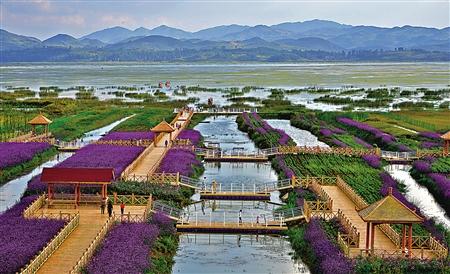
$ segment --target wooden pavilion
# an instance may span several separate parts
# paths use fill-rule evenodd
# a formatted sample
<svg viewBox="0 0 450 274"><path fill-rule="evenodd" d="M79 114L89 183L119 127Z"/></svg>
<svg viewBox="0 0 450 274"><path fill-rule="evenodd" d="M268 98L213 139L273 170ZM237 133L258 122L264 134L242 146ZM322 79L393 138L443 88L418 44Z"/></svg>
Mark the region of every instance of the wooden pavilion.
<svg viewBox="0 0 450 274"><path fill-rule="evenodd" d="M402 224L402 234L401 245L402 253L406 253L406 245L408 252L407 256L410 256L412 249L412 223L422 223L424 219L393 196L391 186L387 196L380 200L358 211L359 216L367 223L366 246L366 253L374 254L375 228L377 225L384 224ZM406 238L406 226L408 226L408 238Z"/></svg>
<svg viewBox="0 0 450 274"><path fill-rule="evenodd" d="M53 122L42 114L40 114L38 115L28 122L28 124L32 126L32 135L35 135L36 133L36 126L44 126L44 132L46 136L49 132L49 124L51 124Z"/></svg>
<svg viewBox="0 0 450 274"><path fill-rule="evenodd" d="M157 125L150 130L156 134L155 139L155 144L157 143L162 136L161 133L165 133L165 134L169 133L170 135L169 141L170 140L172 140L172 132L176 131L175 130L174 127L165 121L162 121Z"/></svg>
<svg viewBox="0 0 450 274"><path fill-rule="evenodd" d="M448 132L442 135L441 137L444 141L444 145L443 150L445 156L447 156L449 154L450 142L450 131L448 131Z"/></svg>
<svg viewBox="0 0 450 274"><path fill-rule="evenodd" d="M67 201L74 202L77 206L82 199L81 188L82 186L89 187L101 187L101 195L85 195L94 199L87 199L87 202L101 202L107 198L107 187L115 178L113 168L44 168L41 177L41 182L46 183L48 190L48 204L52 204L54 202L62 201L66 203ZM74 186L74 195L55 195L55 186Z"/></svg>

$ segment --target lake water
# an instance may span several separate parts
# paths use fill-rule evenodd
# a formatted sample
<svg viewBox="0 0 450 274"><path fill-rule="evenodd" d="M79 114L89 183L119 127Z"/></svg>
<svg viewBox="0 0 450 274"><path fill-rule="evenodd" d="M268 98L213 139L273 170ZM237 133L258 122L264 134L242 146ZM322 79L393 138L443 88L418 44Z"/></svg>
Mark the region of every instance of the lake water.
<svg viewBox="0 0 450 274"><path fill-rule="evenodd" d="M173 273L283 273L288 274L309 273L308 269L300 260L296 261L292 257L293 251L287 239L283 237L272 236L207 234L182 234L180 238L180 245L174 260ZM260 220L273 215L272 211L279 206L272 203L253 201L214 201L206 201L203 211L201 204L194 204L184 209L189 213L190 221L204 221L208 220L217 221L226 219L227 222L238 221L239 210L242 210L242 218L244 222L254 220L259 216ZM271 167L270 163L205 163L204 180L209 183L214 180L225 186L232 184L242 184L247 185L260 184L277 180L277 174ZM254 151L256 147L246 134L238 130L235 121L235 117L218 116L206 118L205 122L198 125L194 128L200 131L206 140L213 140L220 143L221 148L229 150L236 146L236 141L240 142L245 141L242 145L249 151ZM279 196L278 191L275 196Z"/></svg>

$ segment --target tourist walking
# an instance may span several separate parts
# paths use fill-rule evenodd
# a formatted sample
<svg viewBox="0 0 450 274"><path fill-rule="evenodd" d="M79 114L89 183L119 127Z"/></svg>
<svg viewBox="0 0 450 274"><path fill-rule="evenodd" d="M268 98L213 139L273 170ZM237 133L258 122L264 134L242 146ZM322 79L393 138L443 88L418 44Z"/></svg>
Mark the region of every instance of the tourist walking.
<svg viewBox="0 0 450 274"><path fill-rule="evenodd" d="M124 213L125 205L122 201L120 206L121 214L122 216Z"/></svg>
<svg viewBox="0 0 450 274"><path fill-rule="evenodd" d="M108 201L107 209L109 217L111 217L113 212L113 205L111 200Z"/></svg>
<svg viewBox="0 0 450 274"><path fill-rule="evenodd" d="M165 147L169 146L168 145L168 140L165 140Z"/></svg>
<svg viewBox="0 0 450 274"><path fill-rule="evenodd" d="M205 214L205 200L202 200L201 205L201 209L204 216Z"/></svg>
<svg viewBox="0 0 450 274"><path fill-rule="evenodd" d="M101 202L100 208L101 210L101 214L104 214L105 212L106 203L106 199L103 198Z"/></svg>
<svg viewBox="0 0 450 274"><path fill-rule="evenodd" d="M238 214L239 220L239 224L242 224L242 208L239 212L239 216Z"/></svg>

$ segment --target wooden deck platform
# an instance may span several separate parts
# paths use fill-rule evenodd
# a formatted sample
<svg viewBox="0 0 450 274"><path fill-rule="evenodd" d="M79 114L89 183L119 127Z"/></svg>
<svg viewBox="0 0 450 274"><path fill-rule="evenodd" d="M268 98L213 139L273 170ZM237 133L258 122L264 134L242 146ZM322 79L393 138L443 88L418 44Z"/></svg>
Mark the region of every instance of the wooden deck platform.
<svg viewBox="0 0 450 274"><path fill-rule="evenodd" d="M36 214L49 213L59 213L60 211L73 213L78 212L80 213L80 222L78 226L61 245L50 257L39 270L38 273L50 273L54 274L69 273L76 264L102 227L106 222L108 218L108 214L106 213L102 215L100 212L100 208L95 206L82 206L77 209L46 209L44 208L37 211ZM125 213L138 214L143 214L146 206L126 206ZM113 212L116 214L120 214L120 206L114 206Z"/></svg>

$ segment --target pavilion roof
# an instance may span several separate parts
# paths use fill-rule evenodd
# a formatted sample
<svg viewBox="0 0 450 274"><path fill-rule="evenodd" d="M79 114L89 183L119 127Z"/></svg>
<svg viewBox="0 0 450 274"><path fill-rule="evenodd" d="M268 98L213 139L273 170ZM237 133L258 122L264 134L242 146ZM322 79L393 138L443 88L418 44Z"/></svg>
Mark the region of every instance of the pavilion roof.
<svg viewBox="0 0 450 274"><path fill-rule="evenodd" d="M423 218L416 213L401 202L392 195L392 189L390 189L388 195L382 199L358 211L359 216L366 222L385 223L419 223L423 222Z"/></svg>
<svg viewBox="0 0 450 274"><path fill-rule="evenodd" d="M40 114L38 115L28 122L28 124L33 125L47 125L53 122L42 114Z"/></svg>
<svg viewBox="0 0 450 274"><path fill-rule="evenodd" d="M441 138L445 140L450 140L450 131L448 131L448 132L442 135Z"/></svg>
<svg viewBox="0 0 450 274"><path fill-rule="evenodd" d="M170 124L165 121L162 121L156 126L151 129L152 132L156 132L158 133L162 132L169 133L175 131L175 130Z"/></svg>
<svg viewBox="0 0 450 274"><path fill-rule="evenodd" d="M59 168L44 168L41 177L41 182L46 183L59 183L63 184L74 183L79 183L100 184L111 183L115 178L114 172L113 168Z"/></svg>

